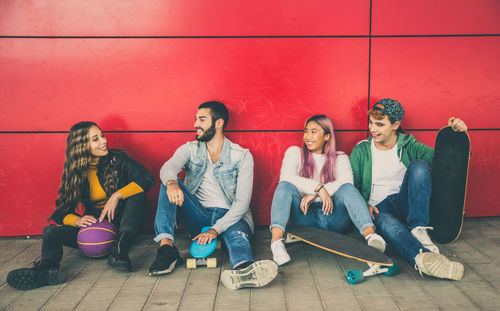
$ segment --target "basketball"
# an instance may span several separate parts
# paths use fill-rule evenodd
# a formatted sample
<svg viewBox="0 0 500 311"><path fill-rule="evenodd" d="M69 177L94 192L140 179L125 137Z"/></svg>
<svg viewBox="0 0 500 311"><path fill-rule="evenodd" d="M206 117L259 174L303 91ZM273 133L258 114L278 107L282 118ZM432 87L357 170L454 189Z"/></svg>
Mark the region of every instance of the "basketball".
<svg viewBox="0 0 500 311"><path fill-rule="evenodd" d="M116 239L116 233L115 226L107 221L99 222L94 224L80 229L77 237L77 241L79 249L87 256L95 258L103 257L110 253L112 246Z"/></svg>

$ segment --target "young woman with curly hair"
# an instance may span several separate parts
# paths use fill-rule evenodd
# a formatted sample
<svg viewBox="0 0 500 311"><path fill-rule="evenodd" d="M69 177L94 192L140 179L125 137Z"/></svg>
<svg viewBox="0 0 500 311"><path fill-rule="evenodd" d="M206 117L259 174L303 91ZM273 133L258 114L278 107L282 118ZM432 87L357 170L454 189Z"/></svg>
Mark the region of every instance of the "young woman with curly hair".
<svg viewBox="0 0 500 311"><path fill-rule="evenodd" d="M63 280L63 274L59 269L59 264L63 254L63 245L77 248L77 236L79 229L106 219L111 222L118 228L119 234L108 258L108 264L119 270L131 271L131 264L128 253L131 242L140 230L146 205L145 193L153 186L154 180L151 174L141 165L121 150L108 149L107 141L101 129L94 122L84 121L71 126L67 140L66 154L62 176L54 211L48 220L53 220L57 225L51 224L44 228L42 235L42 246L41 259L35 263L33 268L24 268L11 271L7 278L8 284L15 288L26 290L48 285L60 284ZM83 207L83 215L80 209L80 202Z"/></svg>

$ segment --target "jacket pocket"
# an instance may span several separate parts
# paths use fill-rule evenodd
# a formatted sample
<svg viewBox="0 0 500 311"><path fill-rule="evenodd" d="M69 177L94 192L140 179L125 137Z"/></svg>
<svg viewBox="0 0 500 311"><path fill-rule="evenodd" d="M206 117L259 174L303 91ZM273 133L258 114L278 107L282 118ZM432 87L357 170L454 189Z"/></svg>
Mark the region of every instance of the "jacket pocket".
<svg viewBox="0 0 500 311"><path fill-rule="evenodd" d="M219 172L219 179L222 185L223 189L227 196L227 199L232 203L235 199L237 184L239 170L238 169L238 165L235 165L231 167L226 169L222 168Z"/></svg>

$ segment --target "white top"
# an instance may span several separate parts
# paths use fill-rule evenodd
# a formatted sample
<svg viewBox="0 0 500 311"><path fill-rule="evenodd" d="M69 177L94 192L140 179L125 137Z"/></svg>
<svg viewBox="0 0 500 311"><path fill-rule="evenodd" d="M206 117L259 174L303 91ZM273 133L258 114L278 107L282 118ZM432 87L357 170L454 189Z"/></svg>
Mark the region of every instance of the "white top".
<svg viewBox="0 0 500 311"><path fill-rule="evenodd" d="M296 186L301 195L314 194L315 187L322 182L320 182L320 172L325 162L325 158L324 154L313 154L313 158L315 162L316 171L313 179L306 178L299 175L301 163L301 148L297 146L291 146L286 150L281 167L280 181L286 181L291 183ZM323 185L331 196L334 195L338 188L344 184L347 183L353 184L353 177L351 165L348 157L345 153L338 151L337 155L335 171L336 173L336 180Z"/></svg>
<svg viewBox="0 0 500 311"><path fill-rule="evenodd" d="M213 207L220 208L229 209L230 207L226 202L224 195L215 178L213 172L213 164L211 160L207 158L207 169L199 186L196 192L195 191L195 196L204 207Z"/></svg>
<svg viewBox="0 0 500 311"><path fill-rule="evenodd" d="M382 201L388 196L395 193L399 193L402 182L406 172L406 168L397 155L397 143L391 150L380 150L376 148L373 139L371 143L372 161L372 188L370 198L368 202L370 206L375 206Z"/></svg>

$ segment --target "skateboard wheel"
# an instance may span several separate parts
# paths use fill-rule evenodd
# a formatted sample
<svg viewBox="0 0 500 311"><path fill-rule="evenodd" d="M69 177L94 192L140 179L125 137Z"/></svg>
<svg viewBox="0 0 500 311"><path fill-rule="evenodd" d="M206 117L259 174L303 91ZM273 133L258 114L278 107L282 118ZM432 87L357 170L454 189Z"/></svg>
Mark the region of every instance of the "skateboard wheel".
<svg viewBox="0 0 500 311"><path fill-rule="evenodd" d="M207 258L207 268L216 268L217 266L217 258Z"/></svg>
<svg viewBox="0 0 500 311"><path fill-rule="evenodd" d="M217 243L216 249L218 250L222 249L222 245L220 240L218 240Z"/></svg>
<svg viewBox="0 0 500 311"><path fill-rule="evenodd" d="M346 274L347 281L351 284L356 284L361 282L364 280L363 271L361 270L348 270Z"/></svg>
<svg viewBox="0 0 500 311"><path fill-rule="evenodd" d="M397 262L393 262L393 266L386 267L388 268L388 271L383 273L385 277L386 276L391 276L397 274L399 272L399 268L396 263Z"/></svg>
<svg viewBox="0 0 500 311"><path fill-rule="evenodd" d="M189 258L188 260L187 258L186 264L186 268L189 269L196 269L197 266L196 261L195 259Z"/></svg>

